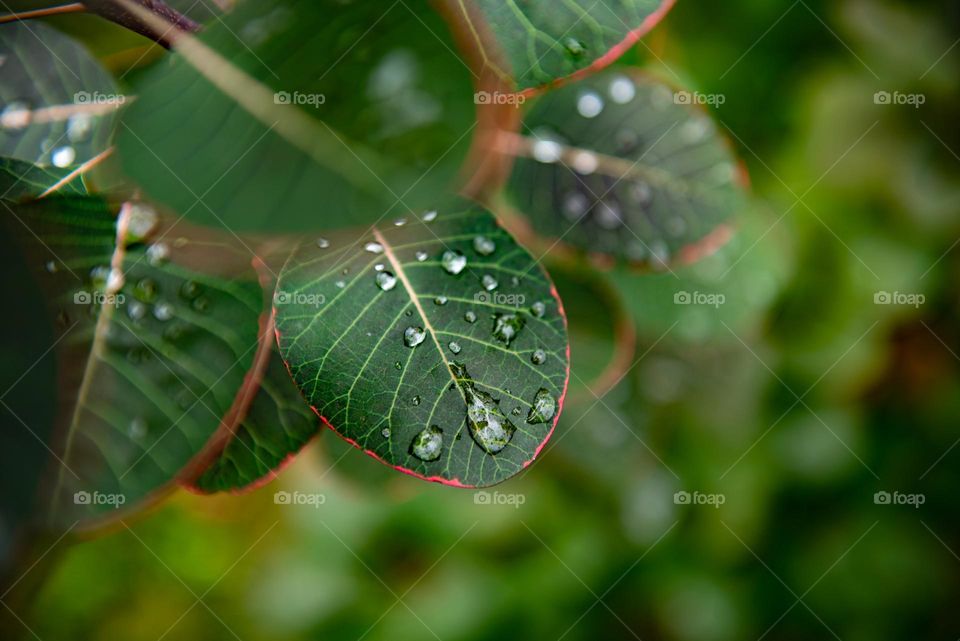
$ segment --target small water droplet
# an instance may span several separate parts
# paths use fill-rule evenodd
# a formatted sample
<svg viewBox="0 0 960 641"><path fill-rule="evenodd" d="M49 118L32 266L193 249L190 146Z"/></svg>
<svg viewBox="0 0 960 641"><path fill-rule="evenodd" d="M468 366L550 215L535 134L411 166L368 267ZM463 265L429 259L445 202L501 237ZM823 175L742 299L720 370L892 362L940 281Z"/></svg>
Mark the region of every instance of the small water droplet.
<svg viewBox="0 0 960 641"><path fill-rule="evenodd" d="M70 116L67 120L66 130L68 139L74 143L84 142L90 135L93 128L93 118L90 114L82 113L78 113Z"/></svg>
<svg viewBox="0 0 960 641"><path fill-rule="evenodd" d="M201 292L201 287L196 281L188 280L181 285L180 294L185 300L194 300Z"/></svg>
<svg viewBox="0 0 960 641"><path fill-rule="evenodd" d="M406 218L400 218L395 220L393 224L397 227L401 227L407 224L407 222Z"/></svg>
<svg viewBox="0 0 960 641"><path fill-rule="evenodd" d="M384 291L389 291L395 288L398 279L389 271L381 271L376 276L376 283L379 288Z"/></svg>
<svg viewBox="0 0 960 641"><path fill-rule="evenodd" d="M193 309L199 312L205 312L209 307L209 299L204 296L200 296L192 301L191 306Z"/></svg>
<svg viewBox="0 0 960 641"><path fill-rule="evenodd" d="M138 300L147 303L152 303L155 299L159 289L155 281L148 278L144 278L137 282L134 288L133 295Z"/></svg>
<svg viewBox="0 0 960 641"><path fill-rule="evenodd" d="M597 157L592 153L584 151L579 151L573 157L571 163L572 168L581 175L590 175L596 171L599 163Z"/></svg>
<svg viewBox="0 0 960 641"><path fill-rule="evenodd" d="M76 158L76 150L71 146L63 146L54 150L51 155L51 161L53 165L59 168L64 168L70 166Z"/></svg>
<svg viewBox="0 0 960 641"><path fill-rule="evenodd" d="M522 414L522 410L520 406L516 406L510 413L514 416L519 416Z"/></svg>
<svg viewBox="0 0 960 641"><path fill-rule="evenodd" d="M467 263L467 258L460 251L448 250L444 252L441 260L444 269L450 274L457 275L463 271Z"/></svg>
<svg viewBox="0 0 960 641"><path fill-rule="evenodd" d="M368 242L364 247L365 250L370 253L379 254L383 252L383 247L380 243L376 242Z"/></svg>
<svg viewBox="0 0 960 641"><path fill-rule="evenodd" d="M564 198L562 210L566 218L572 221L580 219L589 210L589 200L583 193L577 192L570 192Z"/></svg>
<svg viewBox="0 0 960 641"><path fill-rule="evenodd" d="M568 37L564 39L563 44L566 50L571 56L579 58L585 53L585 48L579 40L573 37Z"/></svg>
<svg viewBox="0 0 960 641"><path fill-rule="evenodd" d="M128 427L128 433L129 437L135 440L139 440L146 436L148 429L146 421L141 417L135 417L130 423Z"/></svg>
<svg viewBox="0 0 960 641"><path fill-rule="evenodd" d="M426 333L422 327L416 326L418 327L410 326L404 332L404 342L407 347L414 348L422 343L426 337Z"/></svg>
<svg viewBox="0 0 960 641"><path fill-rule="evenodd" d="M536 140L532 147L532 155L534 159L542 163L555 163L562 157L563 147L558 143L551 140Z"/></svg>
<svg viewBox="0 0 960 641"><path fill-rule="evenodd" d="M617 229L623 225L622 214L619 204L615 201L603 201L599 203L595 210L595 218L598 224L602 227L609 230Z"/></svg>
<svg viewBox="0 0 960 641"><path fill-rule="evenodd" d="M494 321L493 336L508 346L517 336L524 326L525 322L524 318L517 314L495 314Z"/></svg>
<svg viewBox="0 0 960 641"><path fill-rule="evenodd" d="M170 252L169 246L164 243L156 243L147 247L146 254L149 263L153 266L159 266L166 262L169 258Z"/></svg>
<svg viewBox="0 0 960 641"><path fill-rule="evenodd" d="M544 363L546 359L546 355L545 351L541 349L536 349L531 356L531 362L534 364L539 365Z"/></svg>
<svg viewBox="0 0 960 641"><path fill-rule="evenodd" d="M424 251L417 251L415 255L417 261L419 262L423 262L427 260L428 256L428 254Z"/></svg>
<svg viewBox="0 0 960 641"><path fill-rule="evenodd" d="M52 260L45 262L45 268L48 273L55 273L59 270L56 262Z"/></svg>
<svg viewBox="0 0 960 641"><path fill-rule="evenodd" d="M689 120L680 127L680 136L688 143L695 143L699 142L709 133L712 128L710 119L702 117L698 117Z"/></svg>
<svg viewBox="0 0 960 641"><path fill-rule="evenodd" d="M485 274L481 279L481 283L484 289L489 292L494 290L498 287L499 283L493 276L489 274Z"/></svg>
<svg viewBox="0 0 960 641"><path fill-rule="evenodd" d="M631 199L637 204L641 206L647 206L652 202L653 192L649 184L644 181L638 181L630 184L629 191Z"/></svg>
<svg viewBox="0 0 960 641"><path fill-rule="evenodd" d="M545 315L546 307L544 303L540 301L535 301L531 306L531 313L537 318L541 318Z"/></svg>
<svg viewBox="0 0 960 641"><path fill-rule="evenodd" d="M154 316L157 320L165 322L173 318L174 314L174 307L170 304L166 302L161 302L154 306L153 313Z"/></svg>
<svg viewBox="0 0 960 641"><path fill-rule="evenodd" d="M408 310L404 312L404 315L408 317L412 316L412 310L409 310L408 308Z"/></svg>
<svg viewBox="0 0 960 641"><path fill-rule="evenodd" d="M130 204L127 222L126 238L128 242L140 242L147 238L156 227L158 222L158 216L156 210L148 204L140 202L134 202Z"/></svg>
<svg viewBox="0 0 960 641"><path fill-rule="evenodd" d="M377 272L381 272L385 269L385 265L382 263L377 263L374 267L375 271Z"/></svg>
<svg viewBox="0 0 960 641"><path fill-rule="evenodd" d="M146 305L136 300L133 300L127 306L127 312L128 316L131 320L138 321L142 319L146 314L147 309Z"/></svg>
<svg viewBox="0 0 960 641"><path fill-rule="evenodd" d="M604 110L604 102L600 95L591 91L581 94L577 101L577 110L582 117L587 118L593 118L599 115Z"/></svg>
<svg viewBox="0 0 960 641"><path fill-rule="evenodd" d="M385 438L389 438L391 434L391 430L389 428L385 428L381 430L381 435Z"/></svg>
<svg viewBox="0 0 960 641"><path fill-rule="evenodd" d="M440 295L434 298L434 304L438 306L443 306L447 304L448 300L448 298L444 295Z"/></svg>
<svg viewBox="0 0 960 641"><path fill-rule="evenodd" d="M397 361L396 361L394 365L396 370L401 371L402 369L402 364L399 360Z"/></svg>
<svg viewBox="0 0 960 641"><path fill-rule="evenodd" d="M316 239L315 243L317 247L321 249L325 249L330 247L330 240L321 237Z"/></svg>
<svg viewBox="0 0 960 641"><path fill-rule="evenodd" d="M626 104L633 100L636 94L636 87L630 78L621 75L612 80L609 87L609 95L614 102L620 104Z"/></svg>
<svg viewBox="0 0 960 641"><path fill-rule="evenodd" d="M552 396L548 390L544 388L540 388L535 396L532 406L526 419L527 423L534 424L547 422L554 417L557 407L556 399Z"/></svg>
<svg viewBox="0 0 960 641"><path fill-rule="evenodd" d="M438 213L436 210L431 210L424 213L421 219L426 222L431 222L437 219Z"/></svg>
<svg viewBox="0 0 960 641"><path fill-rule="evenodd" d="M452 341L448 344L448 346L451 352L455 354L459 354L461 351L461 347L458 342Z"/></svg>
<svg viewBox="0 0 960 641"><path fill-rule="evenodd" d="M417 395L413 397L411 403L415 406L419 406L421 402L421 396Z"/></svg>
<svg viewBox="0 0 960 641"><path fill-rule="evenodd" d="M464 319L469 323L474 323L477 319L477 315L472 311L467 311L464 316Z"/></svg>
<svg viewBox="0 0 960 641"><path fill-rule="evenodd" d="M346 285L345 281L341 280L339 280L335 282L335 286L339 289L343 289Z"/></svg>
<svg viewBox="0 0 960 641"><path fill-rule="evenodd" d="M483 256L488 256L494 253L496 249L496 245L494 241L484 236L476 236L473 241L474 250L479 254Z"/></svg>
<svg viewBox="0 0 960 641"><path fill-rule="evenodd" d="M348 275L350 271L348 267L346 267L342 269L341 274L344 275Z"/></svg>
<svg viewBox="0 0 960 641"><path fill-rule="evenodd" d="M507 446L515 433L516 428L499 408L499 403L489 394L476 388L464 365L454 362L451 366L451 372L462 392L466 403L466 414L469 430L475 442L488 454L497 454Z"/></svg>
<svg viewBox="0 0 960 641"><path fill-rule="evenodd" d="M440 456L443 442L442 431L438 426L434 425L426 428L415 437L410 448L410 453L422 460L427 462L437 460Z"/></svg>
<svg viewBox="0 0 960 641"><path fill-rule="evenodd" d="M511 285L515 287L519 286L521 282L520 278L516 276L512 276L511 279Z"/></svg>

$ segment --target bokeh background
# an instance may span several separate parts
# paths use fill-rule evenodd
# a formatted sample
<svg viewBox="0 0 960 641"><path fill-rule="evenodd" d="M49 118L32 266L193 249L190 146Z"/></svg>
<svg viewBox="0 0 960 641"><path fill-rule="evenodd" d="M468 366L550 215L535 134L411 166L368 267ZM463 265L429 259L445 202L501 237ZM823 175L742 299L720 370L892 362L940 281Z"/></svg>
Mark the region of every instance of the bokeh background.
<svg viewBox="0 0 960 641"><path fill-rule="evenodd" d="M338 640L624 639L706 641L769 639L957 639L960 635L960 516L956 507L960 478L960 155L960 4L949 0L738 0L721 3L680 0L671 14L625 61L650 67L691 90L724 98L711 109L749 169L756 203L740 217L738 235L715 256L671 274L599 273L550 263L571 317L573 372L568 405L552 440L534 466L486 495L436 486L394 473L325 432L275 482L249 495L206 497L180 493L153 511L88 541L61 541L32 572L28 599L0 617L19 617L41 640ZM94 18L67 15L53 22L105 53ZM677 292L723 294L723 305L676 305ZM320 494L320 505L277 505L276 491ZM875 104L877 91L923 96L923 105ZM613 355L622 368L602 371Z"/></svg>

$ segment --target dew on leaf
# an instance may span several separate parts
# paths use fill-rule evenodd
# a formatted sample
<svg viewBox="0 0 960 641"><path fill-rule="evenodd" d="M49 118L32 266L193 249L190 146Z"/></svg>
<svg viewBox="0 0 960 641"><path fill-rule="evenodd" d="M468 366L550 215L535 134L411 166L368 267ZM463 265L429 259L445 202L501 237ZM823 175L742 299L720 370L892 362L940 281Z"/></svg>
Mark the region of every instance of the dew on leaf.
<svg viewBox="0 0 960 641"><path fill-rule="evenodd" d="M382 263L378 263L374 265L374 270L377 272L381 272L385 269L385 265Z"/></svg>
<svg viewBox="0 0 960 641"><path fill-rule="evenodd" d="M398 279L389 271L383 271L376 274L376 283L379 288L384 291L389 291L395 288Z"/></svg>
<svg viewBox="0 0 960 641"><path fill-rule="evenodd" d="M537 301L532 304L530 309L532 314L537 318L541 318L545 315L546 307L544 303L540 301Z"/></svg>
<svg viewBox="0 0 960 641"><path fill-rule="evenodd" d="M467 263L467 259L465 255L458 251L452 250L448 250L444 252L441 261L444 269L449 273L453 275L458 275L463 271Z"/></svg>
<svg viewBox="0 0 960 641"><path fill-rule="evenodd" d="M474 323L477 319L477 315L472 311L467 311L464 316L464 319L469 323Z"/></svg>
<svg viewBox="0 0 960 641"><path fill-rule="evenodd" d="M579 40L573 37L566 37L563 42L564 47L571 56L578 58L582 56L585 52L585 47Z"/></svg>
<svg viewBox="0 0 960 641"><path fill-rule="evenodd" d="M127 306L127 315L131 320L138 321L142 319L146 314L147 309L146 305L139 301L133 300Z"/></svg>
<svg viewBox="0 0 960 641"><path fill-rule="evenodd" d="M595 219L600 226L606 229L613 230L619 228L623 223L622 216L622 212L618 203L614 201L602 201L597 207L595 211Z"/></svg>
<svg viewBox="0 0 960 641"><path fill-rule="evenodd" d="M62 146L53 151L51 155L51 161L53 165L59 168L64 168L70 166L76 158L76 150L71 146Z"/></svg>
<svg viewBox="0 0 960 641"><path fill-rule="evenodd" d="M375 254L379 254L383 252L383 247L380 243L371 241L367 243L364 247L365 251Z"/></svg>
<svg viewBox="0 0 960 641"><path fill-rule="evenodd" d="M570 220L577 220L583 216L588 210L589 206L589 200L583 193L573 191L567 194L563 199L562 210L565 216Z"/></svg>
<svg viewBox="0 0 960 641"><path fill-rule="evenodd" d="M461 347L458 342L452 341L448 344L448 346L451 352L455 354L459 354L461 351Z"/></svg>
<svg viewBox="0 0 960 641"><path fill-rule="evenodd" d="M493 336L508 346L517 336L524 326L525 322L523 317L517 314L495 314L494 321Z"/></svg>
<svg viewBox="0 0 960 641"><path fill-rule="evenodd" d="M526 419L527 423L534 424L547 422L554 417L557 407L556 399L550 393L546 388L540 388L535 396L532 406Z"/></svg>
<svg viewBox="0 0 960 641"><path fill-rule="evenodd" d="M437 219L438 213L436 210L431 210L424 213L421 219L426 222L431 222Z"/></svg>
<svg viewBox="0 0 960 641"><path fill-rule="evenodd" d="M612 80L609 86L609 94L612 100L618 104L626 104L633 100L636 94L636 87L631 79L625 76L619 75Z"/></svg>
<svg viewBox="0 0 960 641"><path fill-rule="evenodd" d="M540 349L536 349L531 356L531 362L534 364L539 365L545 362L546 358L546 354L544 350Z"/></svg>
<svg viewBox="0 0 960 641"><path fill-rule="evenodd" d="M585 118L593 118L599 115L604 110L604 100L596 93L591 91L581 94L577 101L577 110L579 114Z"/></svg>
<svg viewBox="0 0 960 641"><path fill-rule="evenodd" d="M415 436L410 448L410 453L422 460L427 462L437 460L440 456L443 442L442 431L438 426L433 425L426 428Z"/></svg>
<svg viewBox="0 0 960 641"><path fill-rule="evenodd" d="M196 281L188 280L181 285L180 294L185 300L194 300L201 292L201 287Z"/></svg>
<svg viewBox="0 0 960 641"><path fill-rule="evenodd" d="M421 402L421 396L417 395L413 397L411 401L414 406L419 406Z"/></svg>
<svg viewBox="0 0 960 641"><path fill-rule="evenodd" d="M142 242L156 228L158 221L158 216L156 210L148 204L140 202L135 202L130 204L127 226L126 237L129 242Z"/></svg>
<svg viewBox="0 0 960 641"><path fill-rule="evenodd" d="M315 243L317 247L321 249L325 249L330 247L330 240L321 237L316 239Z"/></svg>
<svg viewBox="0 0 960 641"><path fill-rule="evenodd" d="M170 304L166 302L161 302L154 306L153 314L156 319L160 321L167 321L173 318L174 314L174 307Z"/></svg>
<svg viewBox="0 0 960 641"><path fill-rule="evenodd" d="M488 256L494 253L496 249L496 245L494 241L485 236L476 236L473 241L473 246L475 251L482 256Z"/></svg>
<svg viewBox="0 0 960 641"><path fill-rule="evenodd" d="M395 369L399 371L402 370L402 364L399 360L397 361L396 361L394 365Z"/></svg>
<svg viewBox="0 0 960 641"><path fill-rule="evenodd" d="M385 428L381 430L381 435L385 438L389 438L391 434L391 430L389 428Z"/></svg>
<svg viewBox="0 0 960 641"><path fill-rule="evenodd" d="M401 227L407 224L407 220L404 218L400 218L396 219L393 223L395 227Z"/></svg>
<svg viewBox="0 0 960 641"><path fill-rule="evenodd" d="M489 394L476 388L463 364L455 362L449 367L463 394L466 405L467 424L474 441L488 454L497 454L505 448L514 435L516 428L499 408L499 403Z"/></svg>
<svg viewBox="0 0 960 641"><path fill-rule="evenodd" d="M563 149L560 144L551 140L536 140L532 147L532 154L534 159L542 163L548 164L557 162L562 156Z"/></svg>
<svg viewBox="0 0 960 641"><path fill-rule="evenodd" d="M595 154L585 151L578 151L573 157L571 161L571 165L576 172L582 175L589 175L593 173L597 170L599 163Z"/></svg>
<svg viewBox="0 0 960 641"><path fill-rule="evenodd" d="M410 326L404 332L404 342L407 347L414 348L422 343L426 337L426 333L422 327L418 327Z"/></svg>
<svg viewBox="0 0 960 641"><path fill-rule="evenodd" d="M90 114L82 113L70 115L67 121L66 129L67 137L71 142L76 143L85 141L91 134L93 127L93 118Z"/></svg>
<svg viewBox="0 0 960 641"><path fill-rule="evenodd" d="M493 276L489 274L485 274L481 279L481 283L484 289L489 292L494 290L498 287L499 283Z"/></svg>
<svg viewBox="0 0 960 641"><path fill-rule="evenodd" d="M128 427L128 433L129 437L135 440L139 440L146 436L148 429L147 422L141 417L135 417L130 423Z"/></svg>
<svg viewBox="0 0 960 641"><path fill-rule="evenodd" d="M426 252L421 250L415 253L415 257L418 262L423 262L427 260L428 256Z"/></svg>
<svg viewBox="0 0 960 641"><path fill-rule="evenodd" d="M136 299L143 302L150 303L154 301L159 289L155 281L148 278L144 278L137 282L134 287L133 294Z"/></svg>
<svg viewBox="0 0 960 641"><path fill-rule="evenodd" d="M644 181L638 181L632 183L629 188L629 193L632 201L641 206L645 206L649 205L653 197L653 193L649 184Z"/></svg>
<svg viewBox="0 0 960 641"><path fill-rule="evenodd" d="M153 266L159 266L165 263L169 259L170 249L166 243L156 243L149 246L146 251L146 255L149 263Z"/></svg>
<svg viewBox="0 0 960 641"><path fill-rule="evenodd" d="M338 280L335 282L335 286L339 289L343 289L346 285L345 281L343 280Z"/></svg>
<svg viewBox="0 0 960 641"><path fill-rule="evenodd" d="M209 306L209 299L204 296L200 296L192 301L191 306L195 310L201 312L205 312Z"/></svg>
<svg viewBox="0 0 960 641"><path fill-rule="evenodd" d="M0 121L4 128L13 129L18 129L26 127L32 121L32 112L28 103L21 101L12 101L0 113Z"/></svg>
<svg viewBox="0 0 960 641"><path fill-rule="evenodd" d="M52 260L45 262L45 268L48 273L55 273L59 270L56 262Z"/></svg>

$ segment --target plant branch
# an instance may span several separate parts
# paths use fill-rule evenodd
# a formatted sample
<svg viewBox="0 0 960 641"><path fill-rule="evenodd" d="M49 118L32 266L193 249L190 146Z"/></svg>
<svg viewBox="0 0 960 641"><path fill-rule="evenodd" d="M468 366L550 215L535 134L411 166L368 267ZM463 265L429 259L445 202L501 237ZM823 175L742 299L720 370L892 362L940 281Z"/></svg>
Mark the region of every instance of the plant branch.
<svg viewBox="0 0 960 641"><path fill-rule="evenodd" d="M26 11L0 16L0 24L63 14L81 12L85 12L88 8L81 2L77 2L46 8Z"/></svg>
<svg viewBox="0 0 960 641"><path fill-rule="evenodd" d="M132 2L160 18L170 26L162 31L157 30L156 24L151 24L123 6L116 0L85 0L83 4L90 10L107 19L155 41L165 47L170 48L177 35L183 32L195 33L200 31L201 25L167 5L163 0L130 0Z"/></svg>

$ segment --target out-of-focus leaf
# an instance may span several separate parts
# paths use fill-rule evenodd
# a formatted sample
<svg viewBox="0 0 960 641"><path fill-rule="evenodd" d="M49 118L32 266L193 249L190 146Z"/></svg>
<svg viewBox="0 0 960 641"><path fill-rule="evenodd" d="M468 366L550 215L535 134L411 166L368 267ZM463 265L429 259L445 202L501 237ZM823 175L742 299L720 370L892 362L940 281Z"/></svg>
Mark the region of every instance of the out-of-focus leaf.
<svg viewBox="0 0 960 641"><path fill-rule="evenodd" d="M299 388L327 424L364 451L406 473L447 484L465 486L492 485L517 473L532 461L551 434L562 405L568 374L568 345L563 308L544 270L485 211L464 207L409 222L302 246L291 258L281 275L275 300L280 350Z"/></svg>
<svg viewBox="0 0 960 641"><path fill-rule="evenodd" d="M71 174L70 170L51 167L43 167L7 158L0 158L0 200L9 203L16 203L26 199L35 198L54 188L61 194L85 194L86 190L80 178L68 180Z"/></svg>
<svg viewBox="0 0 960 641"><path fill-rule="evenodd" d="M539 99L525 119L523 136L504 134L504 147L518 156L507 190L512 203L530 219L536 231L550 239L559 239L584 251L634 262L647 262L658 268L697 253L697 246L740 210L744 201L738 181L738 167L729 148L709 116L697 106L689 105L691 93L674 91L665 84L635 72L607 72L553 92Z"/></svg>
<svg viewBox="0 0 960 641"><path fill-rule="evenodd" d="M122 100L112 78L80 44L44 23L13 23L0 25L0 155L42 165L64 167L85 162L103 151L109 144L116 105Z"/></svg>
<svg viewBox="0 0 960 641"><path fill-rule="evenodd" d="M288 230L335 227L375 221L394 207L398 212L434 205L432 199L452 181L470 143L475 111L469 71L454 51L442 20L424 1L386 6L374 2L244 2L220 21L213 22L198 38L180 37L171 58L136 81L139 98L124 115L117 143L125 170L145 191L195 222L238 229Z"/></svg>
<svg viewBox="0 0 960 641"><path fill-rule="evenodd" d="M673 5L674 0L605 0L599 3L583 2L579 0L528 0L521 2L497 0L444 0L445 8L473 37L472 45L480 49L483 60L501 78L520 90L529 90L553 83L568 76L579 75L605 67L625 52L660 21Z"/></svg>

